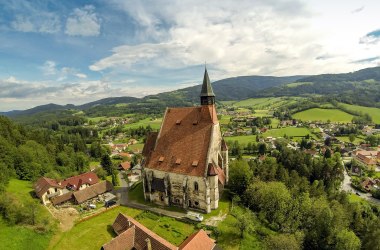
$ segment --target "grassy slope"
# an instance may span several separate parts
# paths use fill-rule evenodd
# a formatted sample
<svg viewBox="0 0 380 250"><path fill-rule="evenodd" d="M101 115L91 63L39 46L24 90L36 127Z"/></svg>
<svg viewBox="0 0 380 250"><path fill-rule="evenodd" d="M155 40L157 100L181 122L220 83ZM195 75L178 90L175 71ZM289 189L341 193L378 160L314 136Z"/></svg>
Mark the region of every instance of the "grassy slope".
<svg viewBox="0 0 380 250"><path fill-rule="evenodd" d="M351 122L353 116L340 110L336 109L328 109L312 108L314 109L309 109L295 114L294 113L293 118L307 121L325 121L329 120L332 122Z"/></svg>
<svg viewBox="0 0 380 250"><path fill-rule="evenodd" d="M312 135L312 133L309 129L301 127L284 127L286 128L273 129L266 131L268 132L263 133L264 138L269 136L274 137L282 137L286 134L288 136L294 136L292 137L301 136L306 136L307 134Z"/></svg>
<svg viewBox="0 0 380 250"><path fill-rule="evenodd" d="M380 110L379 108L369 107L360 106L356 105L352 105L341 103L339 104L341 105L349 110L358 111L358 112L367 113L371 116L373 121L378 124L380 124Z"/></svg>
<svg viewBox="0 0 380 250"><path fill-rule="evenodd" d="M45 234L38 233L31 228L23 226L8 226L0 217L0 249L26 249L30 250L35 249L46 249L53 234L49 233ZM31 182L27 181L12 179L9 184L7 191L11 193L16 197L25 202L26 201L33 200L32 193L33 190ZM42 212L48 214L49 214L48 210L43 208Z"/></svg>

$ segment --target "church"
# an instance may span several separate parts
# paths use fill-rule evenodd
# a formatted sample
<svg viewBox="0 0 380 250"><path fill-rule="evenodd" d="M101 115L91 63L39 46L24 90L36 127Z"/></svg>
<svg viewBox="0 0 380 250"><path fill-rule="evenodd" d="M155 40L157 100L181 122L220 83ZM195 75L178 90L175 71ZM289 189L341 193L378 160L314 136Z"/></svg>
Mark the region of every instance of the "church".
<svg viewBox="0 0 380 250"><path fill-rule="evenodd" d="M205 69L200 99L200 106L175 108L167 108L164 115L160 131L148 135L143 151L142 175L145 200L161 205L182 207L188 209L200 210L209 213L213 209L217 209L220 195L225 185L228 181L228 148L222 137L215 105L215 97L208 74L207 69Z"/></svg>

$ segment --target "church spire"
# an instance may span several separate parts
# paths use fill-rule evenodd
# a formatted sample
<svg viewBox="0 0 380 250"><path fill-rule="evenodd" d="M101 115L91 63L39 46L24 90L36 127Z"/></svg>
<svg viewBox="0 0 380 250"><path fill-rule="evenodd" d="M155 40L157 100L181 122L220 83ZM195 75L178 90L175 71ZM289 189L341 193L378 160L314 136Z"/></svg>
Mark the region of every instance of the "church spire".
<svg viewBox="0 0 380 250"><path fill-rule="evenodd" d="M204 76L201 93L200 92L201 105L211 105L215 104L215 95L212 88L210 80L208 74L206 66Z"/></svg>

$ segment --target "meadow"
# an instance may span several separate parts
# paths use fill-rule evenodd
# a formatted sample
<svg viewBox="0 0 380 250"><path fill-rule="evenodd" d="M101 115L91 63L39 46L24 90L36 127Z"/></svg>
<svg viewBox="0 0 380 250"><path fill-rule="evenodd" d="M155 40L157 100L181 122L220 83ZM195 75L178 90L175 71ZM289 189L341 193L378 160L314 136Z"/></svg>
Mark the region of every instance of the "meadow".
<svg viewBox="0 0 380 250"><path fill-rule="evenodd" d="M148 126L149 125L153 128L151 129L158 130L160 127L162 122L162 118L157 118L153 120L150 118L146 118L144 119L139 121L135 123L132 123L124 125L124 128L127 129L135 129L141 126L144 127Z"/></svg>
<svg viewBox="0 0 380 250"><path fill-rule="evenodd" d="M360 106L356 105L352 105L343 103L339 103L340 105L349 110L350 110L363 113L363 114L367 113L368 114L372 117L373 122L380 124L380 110L379 108L369 107Z"/></svg>
<svg viewBox="0 0 380 250"><path fill-rule="evenodd" d="M353 117L352 115L337 109L329 109L314 108L299 112L293 115L293 118L298 119L304 121L320 121L327 122L328 120L332 122L337 122L346 123L351 122L351 121Z"/></svg>

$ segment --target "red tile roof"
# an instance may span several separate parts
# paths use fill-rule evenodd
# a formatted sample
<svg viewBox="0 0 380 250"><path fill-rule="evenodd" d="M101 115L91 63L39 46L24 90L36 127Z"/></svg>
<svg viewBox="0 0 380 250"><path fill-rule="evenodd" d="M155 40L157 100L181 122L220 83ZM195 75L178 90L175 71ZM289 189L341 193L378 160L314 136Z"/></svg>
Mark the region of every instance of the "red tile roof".
<svg viewBox="0 0 380 250"><path fill-rule="evenodd" d="M119 169L128 170L131 168L131 163L129 162L123 162L119 164Z"/></svg>
<svg viewBox="0 0 380 250"><path fill-rule="evenodd" d="M152 250L174 250L178 248L153 232L132 218L119 213L113 225L114 231L119 235L107 244L103 245L103 249L111 249L115 250L134 249L132 248L141 249L147 249L147 239L149 239L151 244ZM133 246L128 248L119 242L125 242ZM133 227L134 229L134 233L123 234ZM112 243L115 248L107 248L112 241L115 241ZM122 239L126 237L130 239ZM120 248L117 247L120 246Z"/></svg>
<svg viewBox="0 0 380 250"><path fill-rule="evenodd" d="M51 201L53 205L57 205L68 201L72 199L73 199L73 193L71 192L67 192L69 193L66 193L62 195L51 198Z"/></svg>
<svg viewBox="0 0 380 250"><path fill-rule="evenodd" d="M114 238L109 242L102 246L102 249L105 250L118 250L133 249L134 245L135 232L135 228L134 225L123 232L117 237Z"/></svg>
<svg viewBox="0 0 380 250"><path fill-rule="evenodd" d="M165 115L154 149L148 157L147 156L145 167L173 173L184 174L192 176L204 176L207 165L206 159L212 133L213 125L218 123L215 106L211 105L206 106L181 108L168 108ZM197 167L192 166L193 161L198 161ZM181 159L180 164L175 164L177 159ZM162 156L164 160L161 163L159 160ZM178 120L182 120L180 124L176 124Z"/></svg>
<svg viewBox="0 0 380 250"><path fill-rule="evenodd" d="M152 132L148 134L146 141L144 145L144 147L142 151L142 155L145 157L148 157L153 150L155 146L156 141L158 134L158 132Z"/></svg>
<svg viewBox="0 0 380 250"><path fill-rule="evenodd" d="M201 250L199 249L206 250L212 250L216 246L215 241L209 237L203 229L202 229L187 238L179 247L180 250Z"/></svg>
<svg viewBox="0 0 380 250"><path fill-rule="evenodd" d="M41 198L43 194L45 194L48 190L49 188L53 187L62 188L60 189L65 188L61 186L54 180L49 178L43 177L42 177L38 179L34 186L35 191L38 197Z"/></svg>
<svg viewBox="0 0 380 250"><path fill-rule="evenodd" d="M99 182L99 178L98 177L95 173L91 172L87 172L76 176L70 177L61 181L62 182L58 182L61 186L66 187L72 187L72 190L78 190L81 185L85 184L92 185Z"/></svg>
<svg viewBox="0 0 380 250"><path fill-rule="evenodd" d="M107 192L112 191L113 187L112 183L111 183L108 181L102 181L84 189L74 192L73 195L74 198L77 203L80 204L87 200L95 197L99 195Z"/></svg>

